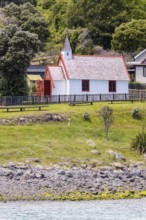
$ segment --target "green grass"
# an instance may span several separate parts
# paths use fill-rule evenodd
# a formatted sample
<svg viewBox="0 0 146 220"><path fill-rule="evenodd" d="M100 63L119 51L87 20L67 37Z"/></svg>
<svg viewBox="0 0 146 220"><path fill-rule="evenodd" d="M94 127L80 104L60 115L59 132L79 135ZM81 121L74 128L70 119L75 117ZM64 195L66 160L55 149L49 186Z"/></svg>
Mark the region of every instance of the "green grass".
<svg viewBox="0 0 146 220"><path fill-rule="evenodd" d="M9 161L22 162L29 158L39 158L45 166L52 165L61 162L68 162L69 164L76 163L74 164L86 163L90 164L93 160L103 161L105 165L112 161L111 160L108 155L107 151L111 150L123 153L128 160L137 161L142 160L143 156L138 155L134 152L130 150L131 139L141 130L141 126L146 124L146 110L145 103L116 103L112 104L106 103L94 103L93 105L77 106L70 106L67 104L58 104L50 105L40 112L34 109L21 112L12 110L8 113L4 110L0 110L0 118L8 118L16 116L30 115L43 114L47 112L54 113L59 113L65 115L66 119L71 118L71 123L69 127L67 120L61 123L57 122L44 123L40 124L21 125L0 126L0 163L6 163ZM108 105L113 108L115 120L109 131L109 141L105 141L105 135L102 124L97 112L105 105ZM143 120L136 120L131 117L131 112L134 107L140 107L143 115ZM91 117L91 122L85 121L82 116L86 112L90 113ZM89 147L86 142L90 139L95 141L98 147ZM101 152L101 156L92 155L90 151L95 148Z"/></svg>

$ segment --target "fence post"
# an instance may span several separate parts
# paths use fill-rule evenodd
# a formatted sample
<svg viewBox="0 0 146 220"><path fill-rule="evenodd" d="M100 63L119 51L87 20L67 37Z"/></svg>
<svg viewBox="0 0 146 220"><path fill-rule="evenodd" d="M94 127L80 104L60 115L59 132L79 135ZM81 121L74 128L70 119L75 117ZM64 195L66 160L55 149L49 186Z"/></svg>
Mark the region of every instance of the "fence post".
<svg viewBox="0 0 146 220"><path fill-rule="evenodd" d="M59 94L58 101L59 99L59 105L60 103L60 96Z"/></svg>
<svg viewBox="0 0 146 220"><path fill-rule="evenodd" d="M74 102L76 102L76 95L74 93Z"/></svg>
<svg viewBox="0 0 146 220"><path fill-rule="evenodd" d="M141 91L141 102L143 102L143 95Z"/></svg>
<svg viewBox="0 0 146 220"><path fill-rule="evenodd" d="M101 101L101 94L99 94L99 101Z"/></svg>
<svg viewBox="0 0 146 220"><path fill-rule="evenodd" d="M88 94L86 94L86 100L88 103Z"/></svg>
<svg viewBox="0 0 146 220"><path fill-rule="evenodd" d="M125 93L125 100L127 100L127 97Z"/></svg>

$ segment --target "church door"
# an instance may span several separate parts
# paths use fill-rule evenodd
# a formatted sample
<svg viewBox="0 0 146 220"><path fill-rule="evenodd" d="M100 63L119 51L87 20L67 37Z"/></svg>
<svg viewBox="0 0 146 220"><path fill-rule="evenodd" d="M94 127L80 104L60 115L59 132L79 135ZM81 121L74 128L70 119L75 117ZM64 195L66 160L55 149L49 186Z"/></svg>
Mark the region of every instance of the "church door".
<svg viewBox="0 0 146 220"><path fill-rule="evenodd" d="M45 80L44 83L44 96L52 95L51 94L51 84L50 80Z"/></svg>

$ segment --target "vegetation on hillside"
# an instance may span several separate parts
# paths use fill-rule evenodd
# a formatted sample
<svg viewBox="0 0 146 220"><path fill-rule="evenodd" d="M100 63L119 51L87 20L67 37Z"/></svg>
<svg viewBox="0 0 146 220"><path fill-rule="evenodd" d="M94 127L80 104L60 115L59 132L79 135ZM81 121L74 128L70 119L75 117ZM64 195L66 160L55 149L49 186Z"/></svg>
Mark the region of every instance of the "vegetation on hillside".
<svg viewBox="0 0 146 220"><path fill-rule="evenodd" d="M27 68L37 52L41 49L43 49L46 41L49 36L48 24L38 11L33 5L29 3L23 4L19 6L13 3L12 3L3 8L3 14L2 18L5 18L7 21L5 26L0 32L0 95L28 95L28 89L26 77L26 72Z"/></svg>
<svg viewBox="0 0 146 220"><path fill-rule="evenodd" d="M131 150L131 141L141 129L142 125L146 124L146 120L145 103L114 103L112 106L114 118L114 122L109 131L109 142L105 138L105 132L100 117L97 117L97 112L105 105L111 107L111 104L107 103L95 103L92 106L88 105L71 107L67 104L54 104L50 105L42 112L31 110L27 110L24 112L17 112L12 110L8 113L4 110L0 110L0 118L15 117L13 116L22 117L28 115L34 115L48 113L56 113L64 115L67 119L63 122L54 122L37 124L19 125L12 124L8 126L0 125L0 163L6 163L9 161L18 162L22 162L30 158L39 158L43 164L49 165L59 163L59 162L68 164L69 167L72 164L92 164L93 162L97 164L106 165L114 161L109 157L108 151L112 151L122 153L128 162L133 161L143 161L143 155L139 155L134 151ZM131 114L132 108L140 107L144 117L140 120L133 119ZM83 116L86 111L90 114L90 120L85 120ZM92 154L92 149L101 152L101 155ZM96 143L94 146L88 146L89 139ZM70 124L68 124L68 119L70 119Z"/></svg>
<svg viewBox="0 0 146 220"><path fill-rule="evenodd" d="M69 28L69 33L73 47L74 52L86 54L86 45L88 49L88 53L94 53L97 45L101 46L105 49L111 49L112 36L115 31L115 28L119 26L124 23L130 22L133 19L137 20L142 19L146 19L146 0L105 0L94 1L88 0L38 0L38 8L42 13L45 17L49 24L51 35L50 40L48 44L48 48L53 47L57 47L60 51L64 37L64 32L65 28ZM129 39L127 35L127 40L130 45L130 36L137 37L136 33L129 31ZM134 48L134 53L140 49L144 49L145 46L142 46L137 44ZM81 39L81 34L85 29L88 34L84 34L84 38ZM126 44L126 48L124 48L124 52L129 52L129 45ZM112 47L118 51L119 48ZM141 40L143 40L143 36L141 36Z"/></svg>
<svg viewBox="0 0 146 220"><path fill-rule="evenodd" d="M40 51L49 51L48 55L52 54L55 55L59 53L64 41L67 27L72 47L74 53L83 54L105 54L109 50L113 49L123 54L130 54L134 55L145 48L146 20L146 0L100 0L96 1L86 0L33 0L30 1L26 0L13 0L5 1L1 1L0 20L0 27L2 30L0 33L0 84L6 85L6 88L9 88L9 80L5 80L4 76L7 72L8 67L15 62L12 55L8 51L11 46L8 39L2 39L2 35L8 27L10 25L15 25L21 31L29 32L29 34L36 34L38 38L38 49L36 50L31 47L33 56L31 55L26 62L21 62L21 55L17 51L17 62L25 65L21 69L25 79L26 69L30 64L32 58L34 58L36 52ZM18 85L20 89L16 90L15 95L26 94L20 92L23 85L25 91L26 85L23 80L23 84ZM4 62L6 53L9 53L9 57L7 57L7 62ZM24 48L20 47L24 52L28 51L23 43ZM17 43L22 40L20 36L17 36ZM3 93L4 89L0 89L1 94L8 94L8 92ZM16 73L15 77L19 82L20 74L18 78ZM9 94L15 94L13 92L9 90ZM19 73L19 69L15 70L15 72ZM110 55L115 53L113 50ZM6 2L11 4L5 5ZM52 60L56 61L56 57ZM18 64L16 68L20 68ZM11 67L8 72L13 69Z"/></svg>
<svg viewBox="0 0 146 220"><path fill-rule="evenodd" d="M17 4L17 8L11 5L11 11L8 6L6 6L12 14L5 12L8 10L4 9L6 16L10 17L10 22L14 22L14 20L26 30L34 31L34 26L36 27L42 21L41 25L47 27L45 23L47 21L49 25L50 37L44 39L47 44L46 49L47 51L51 48L57 48L59 52L63 44L65 33L66 27L69 33L73 50L74 53L89 54L98 53L102 51L95 47L100 46L104 49L113 49L121 52L125 52L136 53L141 50L145 48L145 44L138 41L139 36L142 42L144 42L144 34L138 34L142 24L141 21L145 22L146 16L146 0L101 0L97 1L85 0L33 0L30 1L26 0L10 0L6 2ZM28 2L34 5L37 5L37 8L44 17L45 19L44 21L42 17L38 17L38 12L31 11L31 17L33 13L36 15L32 18L26 19L29 14L24 3L28 3ZM118 34L121 34L123 40L126 37L126 43L123 47L123 41L122 41L121 45L117 45L121 39ZM136 39L138 43L133 42L130 47L131 39ZM133 18L137 23L132 26ZM124 31L124 27L126 28L126 32L123 37ZM145 24L143 28L145 34ZM46 30L41 31L45 32ZM5 1L1 1L4 3Z"/></svg>

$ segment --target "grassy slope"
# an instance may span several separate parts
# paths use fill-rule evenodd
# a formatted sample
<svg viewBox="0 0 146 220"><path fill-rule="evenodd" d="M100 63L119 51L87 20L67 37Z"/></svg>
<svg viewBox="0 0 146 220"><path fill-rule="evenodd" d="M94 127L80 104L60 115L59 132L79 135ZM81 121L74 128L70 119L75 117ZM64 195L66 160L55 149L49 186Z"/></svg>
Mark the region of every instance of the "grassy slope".
<svg viewBox="0 0 146 220"><path fill-rule="evenodd" d="M48 165L60 162L67 161L70 163L91 163L94 159L104 161L105 166L110 160L106 151L113 149L112 150L123 153L128 160L143 160L142 156L137 155L129 149L131 138L141 129L141 125L144 125L146 121L146 116L143 120L139 121L132 119L131 114L131 110L135 107L140 107L145 117L145 103L117 103L113 104L105 103L94 103L94 106L70 106L66 104L55 105L51 105L43 111L41 113L48 112L62 113L71 119L71 125L69 128L67 122L59 123L48 123L31 125L19 126L14 125L8 126L0 126L0 163L5 163L9 161L18 161L16 162L24 161L29 158L40 158L43 164ZM111 127L109 136L110 140L108 142L105 140L105 136L100 119L97 115L97 111L104 105L109 105L114 109L115 121L112 127ZM15 116L19 116L27 114L40 114L39 111L32 111L28 110L25 112L12 112L6 113L3 109L0 112L0 118L5 118ZM91 122L83 121L83 114L86 112L90 113L91 117ZM93 148L88 146L86 141L90 139L94 140L97 144L97 147ZM102 152L101 156L92 155L90 152L92 149L96 149Z"/></svg>

